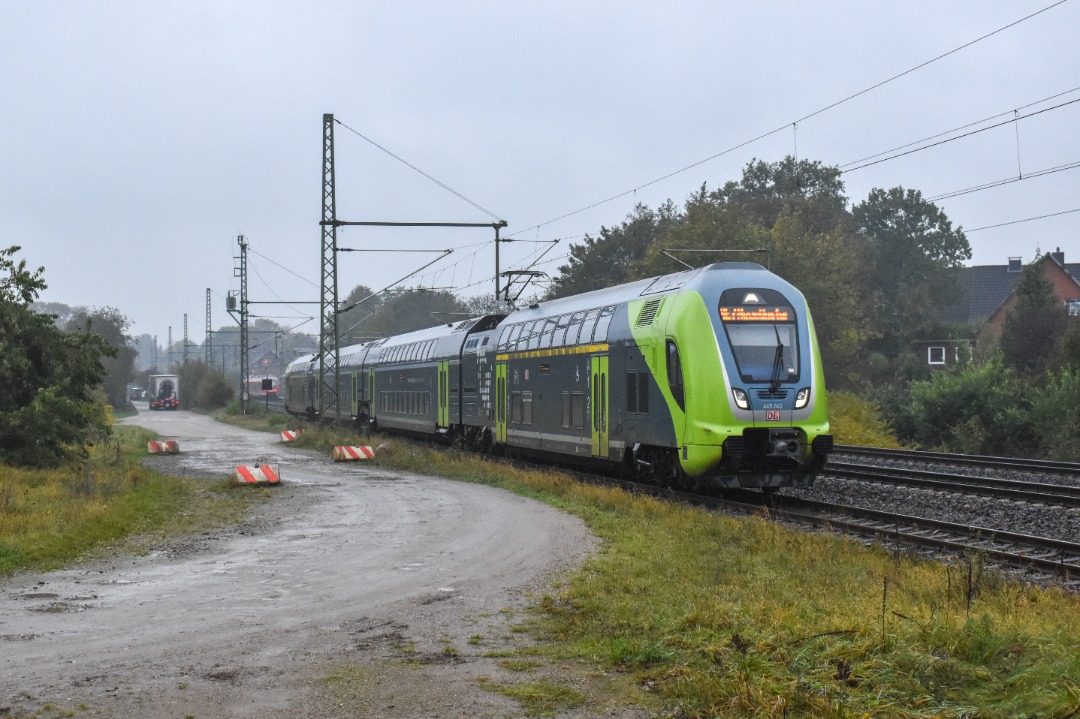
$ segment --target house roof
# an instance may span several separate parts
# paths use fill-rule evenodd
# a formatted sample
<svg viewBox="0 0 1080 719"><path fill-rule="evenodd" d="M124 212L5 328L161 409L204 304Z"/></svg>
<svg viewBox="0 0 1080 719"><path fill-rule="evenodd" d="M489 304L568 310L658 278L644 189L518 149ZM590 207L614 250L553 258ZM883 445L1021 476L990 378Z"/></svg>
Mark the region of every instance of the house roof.
<svg viewBox="0 0 1080 719"><path fill-rule="evenodd" d="M1016 289L1023 273L1023 265L1010 264L978 266L961 268L960 273L961 296L956 303L943 308L939 314L939 319L946 322L958 324L981 325L995 312ZM1080 284L1080 263L1063 263L1064 254L1060 252L1045 255L1058 262L1069 275Z"/></svg>

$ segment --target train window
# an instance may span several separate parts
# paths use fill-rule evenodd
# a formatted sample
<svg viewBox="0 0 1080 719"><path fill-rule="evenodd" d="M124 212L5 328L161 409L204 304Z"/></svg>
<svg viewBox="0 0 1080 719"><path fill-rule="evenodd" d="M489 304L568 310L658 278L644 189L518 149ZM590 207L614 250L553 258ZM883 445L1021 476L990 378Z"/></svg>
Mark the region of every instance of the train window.
<svg viewBox="0 0 1080 719"><path fill-rule="evenodd" d="M588 311L584 317L579 337L576 343L586 344L591 343L594 329L600 312L599 308Z"/></svg>
<svg viewBox="0 0 1080 719"><path fill-rule="evenodd" d="M522 415L521 422L525 425L531 425L533 422L533 401L532 392L523 392L521 396L522 406Z"/></svg>
<svg viewBox="0 0 1080 719"><path fill-rule="evenodd" d="M608 306L601 310L593 335L592 342L607 342L608 329L615 310L615 306Z"/></svg>
<svg viewBox="0 0 1080 719"><path fill-rule="evenodd" d="M570 424L571 428L584 429L585 403L585 393L577 392L570 393Z"/></svg>
<svg viewBox="0 0 1080 719"><path fill-rule="evenodd" d="M669 387L674 398L681 409L685 410L683 374L679 352L677 346L673 340L667 340L667 376Z"/></svg>
<svg viewBox="0 0 1080 719"><path fill-rule="evenodd" d="M566 313L558 318L553 338L552 345L557 347L566 345L566 330L570 323L571 315Z"/></svg>
<svg viewBox="0 0 1080 719"><path fill-rule="evenodd" d="M516 341L516 350L522 350L527 349L529 339L536 321L530 321L523 324L522 329Z"/></svg>
<svg viewBox="0 0 1080 719"><path fill-rule="evenodd" d="M582 322L586 313L583 312L574 313L567 328L564 344L568 346L575 345L578 341L578 336Z"/></svg>
<svg viewBox="0 0 1080 719"><path fill-rule="evenodd" d="M511 395L511 412L510 421L514 423L521 423L522 419L523 409L522 392L513 392Z"/></svg>
<svg viewBox="0 0 1080 719"><path fill-rule="evenodd" d="M528 349L537 349L540 345L542 332L545 324L545 320L537 320L534 324L531 332L529 336Z"/></svg>
<svg viewBox="0 0 1080 719"><path fill-rule="evenodd" d="M502 352L506 351L509 346L511 336L516 326L517 325L510 325L502 329L497 347L497 351Z"/></svg>
<svg viewBox="0 0 1080 719"><path fill-rule="evenodd" d="M501 350L513 351L516 345L516 342L523 328L522 323L516 323L510 327L510 331L506 347L500 347Z"/></svg>
<svg viewBox="0 0 1080 719"><path fill-rule="evenodd" d="M649 374L646 372L635 373L631 372L626 374L626 396L627 411L631 413L648 413Z"/></svg>
<svg viewBox="0 0 1080 719"><path fill-rule="evenodd" d="M543 329L543 332L539 346L543 348L548 348L552 347L554 334L558 319L558 318L553 317L547 319Z"/></svg>

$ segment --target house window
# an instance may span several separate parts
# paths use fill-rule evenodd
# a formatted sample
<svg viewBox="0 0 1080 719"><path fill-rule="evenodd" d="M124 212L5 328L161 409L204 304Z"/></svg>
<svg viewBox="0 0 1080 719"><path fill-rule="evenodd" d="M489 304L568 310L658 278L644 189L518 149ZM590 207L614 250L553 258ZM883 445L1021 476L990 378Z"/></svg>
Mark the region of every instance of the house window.
<svg viewBox="0 0 1080 719"><path fill-rule="evenodd" d="M1065 305L1069 315L1072 316L1080 316L1080 298L1076 299L1069 299L1065 300Z"/></svg>
<svg viewBox="0 0 1080 719"><path fill-rule="evenodd" d="M946 364L945 346L932 346L928 348L928 364L933 365L942 365Z"/></svg>

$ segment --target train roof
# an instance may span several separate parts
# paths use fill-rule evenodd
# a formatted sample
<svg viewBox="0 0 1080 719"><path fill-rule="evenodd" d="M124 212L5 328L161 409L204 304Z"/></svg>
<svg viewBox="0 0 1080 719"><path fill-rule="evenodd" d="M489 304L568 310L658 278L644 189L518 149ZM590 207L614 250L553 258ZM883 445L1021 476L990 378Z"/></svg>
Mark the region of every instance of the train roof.
<svg viewBox="0 0 1080 719"><path fill-rule="evenodd" d="M650 278L563 298L542 302L517 310L506 318L506 323L564 314L624 303L637 299L663 295L700 284L710 274L723 273L735 276L748 272L762 272L774 277L766 268L756 263L744 262L725 262Z"/></svg>

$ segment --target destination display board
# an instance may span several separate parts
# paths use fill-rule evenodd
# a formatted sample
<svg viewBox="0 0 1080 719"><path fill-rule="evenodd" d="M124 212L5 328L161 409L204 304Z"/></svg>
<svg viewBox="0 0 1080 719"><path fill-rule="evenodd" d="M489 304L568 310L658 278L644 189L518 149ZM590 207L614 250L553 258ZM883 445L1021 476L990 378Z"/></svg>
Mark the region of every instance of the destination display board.
<svg viewBox="0 0 1080 719"><path fill-rule="evenodd" d="M788 307L772 306L720 306L719 311L722 322L746 322L781 323L794 322L793 311Z"/></svg>

